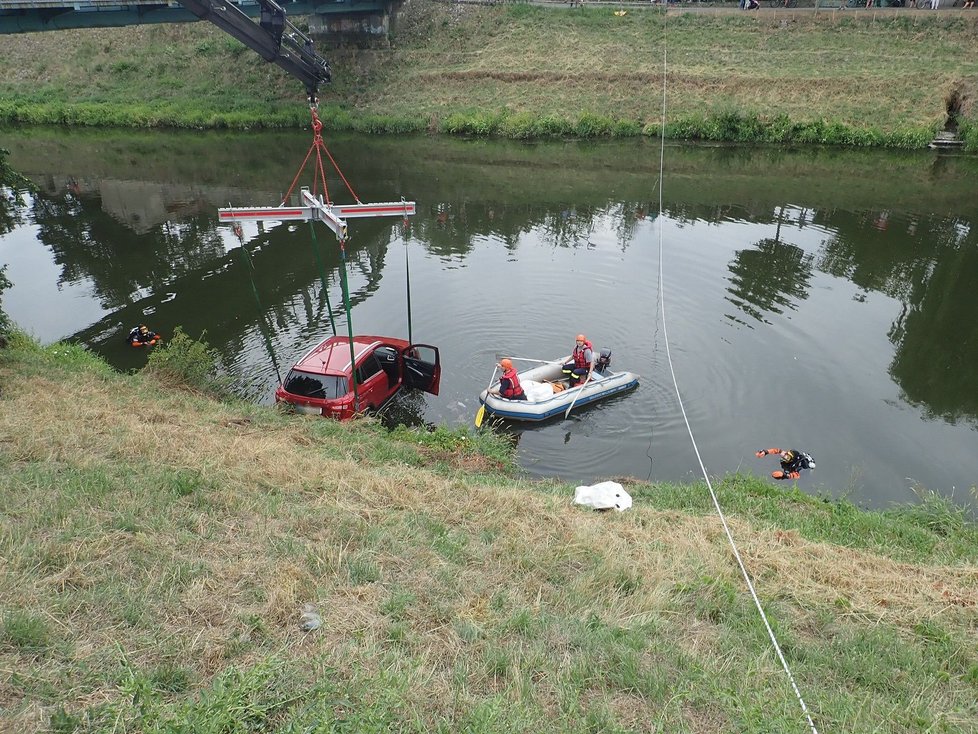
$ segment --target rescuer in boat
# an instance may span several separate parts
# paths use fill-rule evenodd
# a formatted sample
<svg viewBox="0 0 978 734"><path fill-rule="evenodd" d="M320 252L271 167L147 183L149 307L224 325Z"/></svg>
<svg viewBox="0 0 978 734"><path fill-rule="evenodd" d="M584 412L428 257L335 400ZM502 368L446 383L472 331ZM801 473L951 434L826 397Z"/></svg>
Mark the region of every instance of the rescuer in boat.
<svg viewBox="0 0 978 734"><path fill-rule="evenodd" d="M576 343L571 356L572 360L563 365L562 374L568 377L570 387L573 388L583 380L589 380L594 368L595 361L592 343L582 334L577 334Z"/></svg>
<svg viewBox="0 0 978 734"><path fill-rule="evenodd" d="M129 333L127 337L127 342L134 347L146 347L153 346L162 339L154 332L150 331L145 324L141 324L133 328Z"/></svg>
<svg viewBox="0 0 978 734"><path fill-rule="evenodd" d="M497 366L503 371L500 380L500 389L496 391L490 393L509 400L527 400L527 396L520 384L517 372L514 367L512 361L508 358L502 358Z"/></svg>
<svg viewBox="0 0 978 734"><path fill-rule="evenodd" d="M759 458L769 455L778 455L780 459L781 470L772 471L771 476L777 480L792 479L798 479L802 469L815 469L815 463L812 455L796 450L784 450L777 448L769 448L756 451L755 455Z"/></svg>

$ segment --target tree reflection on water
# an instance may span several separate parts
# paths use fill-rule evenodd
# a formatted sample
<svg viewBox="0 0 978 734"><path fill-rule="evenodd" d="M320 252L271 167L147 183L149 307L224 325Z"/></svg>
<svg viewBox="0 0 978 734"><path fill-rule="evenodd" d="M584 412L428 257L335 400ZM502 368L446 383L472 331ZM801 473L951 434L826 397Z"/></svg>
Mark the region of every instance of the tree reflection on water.
<svg viewBox="0 0 978 734"><path fill-rule="evenodd" d="M876 292L901 301L902 310L886 334L896 349L889 371L909 401L948 421L978 420L978 391L973 390L978 354L973 288L978 279L978 242L972 214L963 215L957 197L978 175L978 164L968 159L946 159L937 170L929 157L907 154L761 151L721 148L669 149L662 216L674 225L746 223L773 227L775 233L733 253L725 298L736 310L727 317L749 326L798 307L809 295L816 272L847 279L865 294ZM166 323L181 323L190 335L206 330L223 353L243 349L258 320L245 273L213 211L226 203L270 204L293 168L291 159L247 169L246 179L232 180L237 161L277 143L273 135L259 145L247 136L230 136L219 146L206 146L185 135L148 141L139 133L114 139L114 166L99 158L98 145L75 144L52 152L43 134L25 137L21 154L31 159L31 177L42 188L25 209L0 200L0 235L30 220L61 270L60 282L87 281L109 316L80 328L73 337L96 348L116 338L118 329L150 312ZM533 231L554 248L574 250L608 246L594 232L613 232L614 246L625 252L658 215L658 155L638 144L527 146L505 144L357 139L331 146L366 201L390 199L392 191L410 192L422 205L408 226L359 219L348 249L355 280L354 304L370 298L382 279L390 245L405 236L441 261L464 264L481 240L499 241L516 256L525 233ZM326 316L322 287L305 234L292 224L262 227L247 236L255 265L254 278L273 325L292 330L296 343L315 334ZM338 285L340 261L335 247L323 248L328 288ZM173 168L135 165L147 145L157 146L156 161L172 156ZM818 247L794 242L795 233L822 232ZM879 207L879 181L886 177L887 208Z"/></svg>

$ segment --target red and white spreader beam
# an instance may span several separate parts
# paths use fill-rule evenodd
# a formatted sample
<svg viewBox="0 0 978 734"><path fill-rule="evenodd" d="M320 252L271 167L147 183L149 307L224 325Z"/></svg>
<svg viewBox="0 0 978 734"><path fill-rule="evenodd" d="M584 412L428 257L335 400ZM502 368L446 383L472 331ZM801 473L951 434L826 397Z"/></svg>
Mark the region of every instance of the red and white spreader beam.
<svg viewBox="0 0 978 734"><path fill-rule="evenodd" d="M405 218L416 214L416 203L407 201L379 203L333 204L324 202L321 196L313 196L307 187L303 187L300 191L302 206L255 207L231 207L219 209L219 221L231 223L246 221L279 221L302 220L323 221L336 235L338 240L345 242L347 238L347 219L354 218L397 216Z"/></svg>

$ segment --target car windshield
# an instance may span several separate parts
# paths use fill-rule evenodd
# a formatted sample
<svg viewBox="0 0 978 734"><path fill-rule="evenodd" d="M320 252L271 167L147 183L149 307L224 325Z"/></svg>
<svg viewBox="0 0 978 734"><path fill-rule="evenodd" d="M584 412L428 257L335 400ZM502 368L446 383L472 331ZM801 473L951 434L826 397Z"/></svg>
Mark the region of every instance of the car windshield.
<svg viewBox="0 0 978 734"><path fill-rule="evenodd" d="M347 379L343 376L329 375L321 375L295 370L291 370L286 378L283 387L285 391L294 395L318 399L334 399L345 395L348 391Z"/></svg>

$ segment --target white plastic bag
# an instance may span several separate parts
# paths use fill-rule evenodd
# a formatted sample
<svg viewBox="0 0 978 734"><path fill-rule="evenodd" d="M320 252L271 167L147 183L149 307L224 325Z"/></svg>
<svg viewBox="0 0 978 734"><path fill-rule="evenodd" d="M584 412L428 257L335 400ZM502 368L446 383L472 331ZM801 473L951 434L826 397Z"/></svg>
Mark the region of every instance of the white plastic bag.
<svg viewBox="0 0 978 734"><path fill-rule="evenodd" d="M527 397L528 402L539 402L549 399L554 396L553 389L551 384L543 382L539 382L531 380L525 380L520 383Z"/></svg>
<svg viewBox="0 0 978 734"><path fill-rule="evenodd" d="M601 510L612 509L623 511L632 506L632 500L621 484L611 481L606 481L590 486L578 486L575 490L574 503Z"/></svg>

